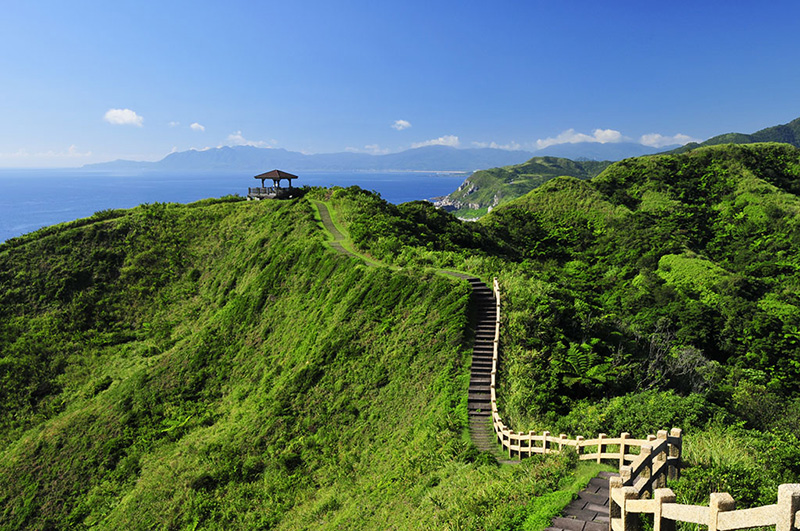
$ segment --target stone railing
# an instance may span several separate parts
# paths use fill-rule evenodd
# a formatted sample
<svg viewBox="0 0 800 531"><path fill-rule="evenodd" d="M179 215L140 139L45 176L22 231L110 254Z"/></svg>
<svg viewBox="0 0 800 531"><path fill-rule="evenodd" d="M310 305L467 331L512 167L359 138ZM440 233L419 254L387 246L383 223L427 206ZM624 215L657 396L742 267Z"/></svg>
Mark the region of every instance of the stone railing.
<svg viewBox="0 0 800 531"><path fill-rule="evenodd" d="M651 435L646 439L632 439L628 433L623 433L617 438L610 438L604 433L590 440L580 436L570 440L564 433L554 436L545 431L538 435L534 432L515 432L504 423L499 413L496 400L496 388L499 358L500 313L501 299L498 281L494 278L493 289L496 306L496 316L490 391L493 427L498 441L508 453L510 457L526 457L534 454L557 453L565 446L575 447L580 460L611 461L617 463L622 470L628 464L636 477L646 471L648 478L655 478L670 474L677 476L682 446L681 429L675 428L668 435L666 431L659 432L657 436Z"/></svg>
<svg viewBox="0 0 800 531"><path fill-rule="evenodd" d="M499 414L496 401L496 388L499 357L500 307L501 298L498 281L494 279L493 289L496 305L496 318L490 391L491 395L492 420L497 439L512 458L515 454L520 458L537 454L556 453L567 446L575 447L581 460L610 460L619 464L620 476L610 478L609 531L638 531L640 527L640 516L644 514L652 515L654 531L675 531L676 522L694 523L708 526L708 531L724 531L766 526L775 526L776 531L800 531L800 484L780 484L777 504L736 511L734 499L727 493L711 493L709 506L676 504L676 496L666 485L668 479L676 479L679 473L682 448L682 431L674 427L670 432L660 431L644 440L630 438L629 433L623 433L617 438L608 438L604 433L587 440L580 436L570 440L564 433L556 437L546 431L538 435L534 432L518 433L506 426Z"/></svg>
<svg viewBox="0 0 800 531"><path fill-rule="evenodd" d="M615 531L638 531L640 527L640 514L653 514L653 531L674 531L676 522L694 523L708 526L708 531L719 531L736 530L775 525L776 531L796 531L800 522L800 484L784 484L779 486L777 504L735 511L735 502L729 493L711 493L709 506L684 505L676 503L676 496L670 488L656 488L651 499L641 499L636 487L620 485L619 478L611 478L611 493L609 502L610 530Z"/></svg>

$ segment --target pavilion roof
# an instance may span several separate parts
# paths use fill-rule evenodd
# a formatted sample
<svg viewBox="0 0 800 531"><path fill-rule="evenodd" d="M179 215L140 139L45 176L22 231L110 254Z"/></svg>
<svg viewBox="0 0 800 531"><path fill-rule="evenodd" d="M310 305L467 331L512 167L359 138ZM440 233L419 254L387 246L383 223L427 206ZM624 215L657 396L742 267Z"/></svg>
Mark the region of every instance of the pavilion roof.
<svg viewBox="0 0 800 531"><path fill-rule="evenodd" d="M298 179L298 176L289 173L284 171L276 169L256 176L254 178L263 180L268 179Z"/></svg>

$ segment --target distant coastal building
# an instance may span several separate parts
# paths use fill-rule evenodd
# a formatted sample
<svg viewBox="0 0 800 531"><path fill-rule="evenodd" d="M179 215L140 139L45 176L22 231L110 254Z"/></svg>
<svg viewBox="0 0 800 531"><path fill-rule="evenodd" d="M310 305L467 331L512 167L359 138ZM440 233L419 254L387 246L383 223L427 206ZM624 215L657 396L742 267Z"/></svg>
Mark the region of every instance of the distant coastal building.
<svg viewBox="0 0 800 531"><path fill-rule="evenodd" d="M295 194L293 193L292 182L293 179L298 179L298 176L276 169L271 171L257 175L253 178L261 180L261 187L250 187L247 196L247 200L275 199L285 199L292 198ZM283 188L279 185L283 179L288 180L288 188ZM273 186L267 187L264 182L268 180L273 180Z"/></svg>

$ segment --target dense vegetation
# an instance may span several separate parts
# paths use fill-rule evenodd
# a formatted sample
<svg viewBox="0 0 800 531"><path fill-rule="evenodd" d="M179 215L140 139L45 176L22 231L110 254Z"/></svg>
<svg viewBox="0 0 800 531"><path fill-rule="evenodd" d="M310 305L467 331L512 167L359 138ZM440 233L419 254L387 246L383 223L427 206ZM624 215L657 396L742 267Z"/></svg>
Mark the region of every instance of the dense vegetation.
<svg viewBox="0 0 800 531"><path fill-rule="evenodd" d="M538 528L594 473L590 467L576 470L574 456L534 460L518 468L499 468L493 457L479 454L465 437L467 368L468 285L442 275L367 267L328 248L308 200L248 202L230 198L187 205L153 204L126 211L103 211L90 218L40 231L0 245L0 529L189 529L408 528L511 528L527 523Z"/></svg>
<svg viewBox="0 0 800 531"><path fill-rule="evenodd" d="M573 161L565 158L549 157L535 157L524 163L510 166L478 171L469 176L457 190L447 196L442 202L458 216L464 218L478 217L486 214L490 209L524 195L551 179L561 176L570 176L582 179L588 179L595 176L608 166L611 162L583 161Z"/></svg>
<svg viewBox="0 0 800 531"><path fill-rule="evenodd" d="M703 504L710 490L728 490L744 504L773 503L778 483L800 480L800 332L800 150L782 143L704 147L686 154L643 157L615 163L591 181L566 177L551 180L522 198L496 208L478 223L464 224L419 203L394 207L361 199L350 218L353 234L363 234L359 244L386 260L465 268L499 276L506 295L502 405L505 418L515 430L542 429L578 434L630 432L639 435L677 425L688 432L688 458L696 466L687 470L681 496ZM413 219L419 227L410 238L405 224Z"/></svg>
<svg viewBox="0 0 800 531"><path fill-rule="evenodd" d="M440 267L499 277L505 297L501 407L512 428L584 434L631 432L636 438L673 425L685 429L687 468L675 487L681 501L706 504L709 491L729 491L741 506L774 503L778 483L800 481L800 150L784 144L710 146L682 154L645 157L616 162L591 180L560 176L470 224L420 201L394 206L361 189L308 190L307 198L324 200L336 211L357 248L394 268L371 267L329 248L309 200L249 203L230 198L187 205L147 205L128 211L110 211L13 240L0 247L0 525L9 528L366 528L544 528L551 510L567 500L553 489L574 487L592 471L575 467L575 455L527 460L519 467L498 467L492 456L479 454L465 437L469 323L467 285L435 272Z"/></svg>

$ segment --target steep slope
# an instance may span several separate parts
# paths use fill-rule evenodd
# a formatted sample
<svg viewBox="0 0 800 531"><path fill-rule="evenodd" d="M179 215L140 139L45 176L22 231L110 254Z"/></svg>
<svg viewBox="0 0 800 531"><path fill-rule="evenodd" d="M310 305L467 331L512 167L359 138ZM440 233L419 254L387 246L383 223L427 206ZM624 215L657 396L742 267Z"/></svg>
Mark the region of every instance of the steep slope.
<svg viewBox="0 0 800 531"><path fill-rule="evenodd" d="M729 491L743 506L774 504L777 485L800 480L800 349L800 150L787 144L716 145L677 155L651 156L617 162L590 181L565 176L553 179L523 197L496 207L478 223L461 224L446 213L418 204L390 206L360 202L359 215L351 216L351 233L360 235L358 246L399 265L419 263L443 267L467 267L484 277L497 276L504 294L498 398L503 420L516 430L591 436L598 433L644 435L667 426L679 426L688 434L686 479L676 487L684 498L705 505L710 491ZM426 238L409 237L407 223L436 219L437 233Z"/></svg>
<svg viewBox="0 0 800 531"><path fill-rule="evenodd" d="M12 529L149 528L442 528L463 524L497 529L525 519L540 495L556 489L575 467L569 457L532 461L514 469L502 469L470 445L467 433L468 350L465 346L470 290L466 282L412 270L405 273L367 266L326 246L312 207L305 199L285 202L206 201L190 205L151 204L128 211L102 212L88 219L46 229L0 245L0 527Z"/></svg>
<svg viewBox="0 0 800 531"><path fill-rule="evenodd" d="M551 179L560 176L570 176L582 179L588 179L600 173L610 162L583 161L578 162L563 158L549 157L534 157L525 163L475 172L462 183L457 190L436 202L437 206L443 207L462 217L472 217L485 214L489 209L523 195Z"/></svg>

